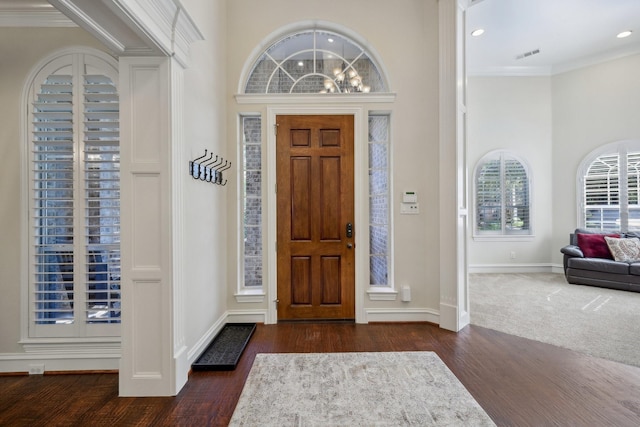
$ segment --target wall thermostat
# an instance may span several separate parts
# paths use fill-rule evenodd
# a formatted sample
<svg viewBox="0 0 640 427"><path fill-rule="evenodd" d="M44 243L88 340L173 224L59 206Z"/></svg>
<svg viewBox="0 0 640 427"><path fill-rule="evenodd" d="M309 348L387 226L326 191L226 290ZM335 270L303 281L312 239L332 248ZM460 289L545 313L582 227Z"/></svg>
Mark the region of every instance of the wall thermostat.
<svg viewBox="0 0 640 427"><path fill-rule="evenodd" d="M404 191L403 194L403 203L418 203L417 194L415 191Z"/></svg>
<svg viewBox="0 0 640 427"><path fill-rule="evenodd" d="M416 191L404 191L402 194L402 202L400 205L400 214L419 214L419 207L417 195Z"/></svg>

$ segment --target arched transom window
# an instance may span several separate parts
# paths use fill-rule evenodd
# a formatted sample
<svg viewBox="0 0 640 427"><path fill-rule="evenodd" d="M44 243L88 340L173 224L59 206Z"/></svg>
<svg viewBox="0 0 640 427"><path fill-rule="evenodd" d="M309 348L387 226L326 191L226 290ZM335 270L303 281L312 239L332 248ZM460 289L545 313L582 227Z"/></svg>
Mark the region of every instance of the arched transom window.
<svg viewBox="0 0 640 427"><path fill-rule="evenodd" d="M270 46L256 61L245 85L245 93L351 93L386 92L387 88L378 67L367 52L356 43L336 33L323 30L307 30L289 35Z"/></svg>

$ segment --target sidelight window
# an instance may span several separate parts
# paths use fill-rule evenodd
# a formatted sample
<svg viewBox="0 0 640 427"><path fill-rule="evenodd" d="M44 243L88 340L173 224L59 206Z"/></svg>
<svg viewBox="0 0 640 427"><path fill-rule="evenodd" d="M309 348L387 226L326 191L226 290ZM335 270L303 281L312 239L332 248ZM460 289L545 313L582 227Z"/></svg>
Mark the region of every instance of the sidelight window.
<svg viewBox="0 0 640 427"><path fill-rule="evenodd" d="M390 205L389 182L390 178L389 167L390 163L389 158L390 153L389 138L389 115L373 115L369 116L368 136L369 160L369 238L370 252L369 256L370 266L370 285L389 285L390 211Z"/></svg>

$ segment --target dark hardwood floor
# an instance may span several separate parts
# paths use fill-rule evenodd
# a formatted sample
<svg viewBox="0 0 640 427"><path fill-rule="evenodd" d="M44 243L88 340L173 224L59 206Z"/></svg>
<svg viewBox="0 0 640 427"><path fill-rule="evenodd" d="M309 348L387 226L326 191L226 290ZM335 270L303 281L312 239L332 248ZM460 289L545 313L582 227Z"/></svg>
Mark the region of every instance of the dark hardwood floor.
<svg viewBox="0 0 640 427"><path fill-rule="evenodd" d="M0 426L225 426L230 419L256 353L286 352L419 351L435 351L495 422L498 426L640 426L640 368L623 365L475 326L469 326L457 334L424 323L376 324L362 325L338 323L282 323L278 325L259 325L236 370L228 372L194 372L177 397L118 398L118 375L112 373L30 376L0 376Z"/></svg>

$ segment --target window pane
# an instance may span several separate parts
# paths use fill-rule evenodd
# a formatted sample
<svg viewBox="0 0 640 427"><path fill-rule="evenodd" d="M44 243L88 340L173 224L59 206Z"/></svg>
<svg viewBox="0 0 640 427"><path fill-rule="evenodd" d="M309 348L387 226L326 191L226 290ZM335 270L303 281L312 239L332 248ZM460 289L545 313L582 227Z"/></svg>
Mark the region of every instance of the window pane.
<svg viewBox="0 0 640 427"><path fill-rule="evenodd" d="M480 169L476 181L476 222L478 231L491 231L502 230L502 206L501 163L500 159L492 159L485 162Z"/></svg>
<svg viewBox="0 0 640 427"><path fill-rule="evenodd" d="M619 182L619 167L620 157L617 153L600 156L591 164L584 178L584 202L585 206L584 215L585 228L600 230L611 230L620 229L620 200L619 193L620 189Z"/></svg>
<svg viewBox="0 0 640 427"><path fill-rule="evenodd" d="M275 43L265 51L256 63L245 84L245 93L311 93L382 92L386 91L383 78L378 68L366 52L355 43L340 35L324 31L309 30L291 35Z"/></svg>
<svg viewBox="0 0 640 427"><path fill-rule="evenodd" d="M497 152L484 159L477 169L475 185L476 219L476 232L482 234L530 234L530 196L529 177L524 165L506 152Z"/></svg>
<svg viewBox="0 0 640 427"><path fill-rule="evenodd" d="M369 127L369 212L370 280L370 285L389 285L388 279L389 263L389 239L390 231L389 208L390 204L389 183L389 144L388 140L389 130L389 115L369 115Z"/></svg>
<svg viewBox="0 0 640 427"><path fill-rule="evenodd" d="M244 260L244 286L249 287L262 286L262 216L261 177L261 117L242 116L243 148L243 233L242 240Z"/></svg>

